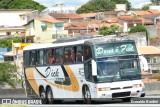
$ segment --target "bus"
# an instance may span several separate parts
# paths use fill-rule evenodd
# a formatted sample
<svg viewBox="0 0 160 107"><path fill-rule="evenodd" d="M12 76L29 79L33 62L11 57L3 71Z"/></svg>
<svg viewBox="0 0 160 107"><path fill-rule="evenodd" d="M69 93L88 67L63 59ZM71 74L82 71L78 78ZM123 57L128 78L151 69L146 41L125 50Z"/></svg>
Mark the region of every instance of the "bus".
<svg viewBox="0 0 160 107"><path fill-rule="evenodd" d="M80 100L87 104L91 103L94 101L104 99L122 99L123 102L130 101L132 97L145 97L145 87L141 79L141 71L140 62L136 46L134 40L118 37L114 38L102 37L93 38L81 40L62 42L53 43L49 44L38 44L32 45L25 47L23 52L24 68L24 73L26 88L27 97L37 98L41 98L42 103L46 104L50 104L63 101L67 99L76 100Z"/></svg>

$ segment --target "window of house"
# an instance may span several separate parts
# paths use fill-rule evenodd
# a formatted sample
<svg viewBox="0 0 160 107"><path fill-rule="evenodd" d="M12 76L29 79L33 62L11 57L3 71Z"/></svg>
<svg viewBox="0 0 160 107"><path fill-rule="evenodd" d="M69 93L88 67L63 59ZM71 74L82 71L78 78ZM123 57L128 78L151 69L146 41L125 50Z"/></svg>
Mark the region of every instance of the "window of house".
<svg viewBox="0 0 160 107"><path fill-rule="evenodd" d="M157 63L157 59L155 58L153 58L153 63Z"/></svg>
<svg viewBox="0 0 160 107"><path fill-rule="evenodd" d="M54 62L54 50L52 49L47 49L46 51L47 63L48 64L53 64Z"/></svg>
<svg viewBox="0 0 160 107"><path fill-rule="evenodd" d="M64 61L63 52L63 48L59 48L55 49L55 53L54 60L55 58L55 63L63 63Z"/></svg>
<svg viewBox="0 0 160 107"><path fill-rule="evenodd" d="M41 22L41 25L42 31L46 31L47 30L47 26L46 22Z"/></svg>
<svg viewBox="0 0 160 107"><path fill-rule="evenodd" d="M11 35L11 32L6 32L6 35Z"/></svg>
<svg viewBox="0 0 160 107"><path fill-rule="evenodd" d="M147 62L150 63L150 58L146 58Z"/></svg>

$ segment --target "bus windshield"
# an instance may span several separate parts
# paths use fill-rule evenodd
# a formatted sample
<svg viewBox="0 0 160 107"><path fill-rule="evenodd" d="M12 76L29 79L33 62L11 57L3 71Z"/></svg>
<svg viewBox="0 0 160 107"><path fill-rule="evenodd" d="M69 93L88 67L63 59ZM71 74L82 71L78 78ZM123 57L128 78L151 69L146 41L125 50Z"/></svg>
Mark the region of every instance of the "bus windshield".
<svg viewBox="0 0 160 107"><path fill-rule="evenodd" d="M141 78L141 74L139 62L137 56L136 57L134 56L125 56L121 57L123 56L119 57L113 57L97 59L97 82L111 82L115 81L132 80L139 79Z"/></svg>

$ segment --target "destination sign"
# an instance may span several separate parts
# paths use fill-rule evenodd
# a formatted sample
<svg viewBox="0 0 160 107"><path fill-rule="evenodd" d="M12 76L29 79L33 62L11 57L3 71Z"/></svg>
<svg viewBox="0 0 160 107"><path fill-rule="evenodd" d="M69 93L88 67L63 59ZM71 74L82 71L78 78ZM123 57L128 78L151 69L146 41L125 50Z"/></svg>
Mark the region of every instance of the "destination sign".
<svg viewBox="0 0 160 107"><path fill-rule="evenodd" d="M94 46L96 47L95 50L95 55L96 57L100 57L109 55L113 55L128 54L135 54L137 52L135 48L135 45L132 43L116 43L112 44L106 44Z"/></svg>

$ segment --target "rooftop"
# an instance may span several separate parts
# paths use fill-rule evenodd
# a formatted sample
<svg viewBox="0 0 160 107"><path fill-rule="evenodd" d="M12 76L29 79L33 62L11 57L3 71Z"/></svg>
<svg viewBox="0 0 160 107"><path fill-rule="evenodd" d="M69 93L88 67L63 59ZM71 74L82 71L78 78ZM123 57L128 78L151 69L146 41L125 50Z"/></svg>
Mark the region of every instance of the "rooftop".
<svg viewBox="0 0 160 107"><path fill-rule="evenodd" d="M62 23L64 21L60 21L52 18L36 18L36 20L48 22L53 23Z"/></svg>
<svg viewBox="0 0 160 107"><path fill-rule="evenodd" d="M147 55L160 54L160 49L153 46L139 46L137 47L138 53L139 53L143 55Z"/></svg>

